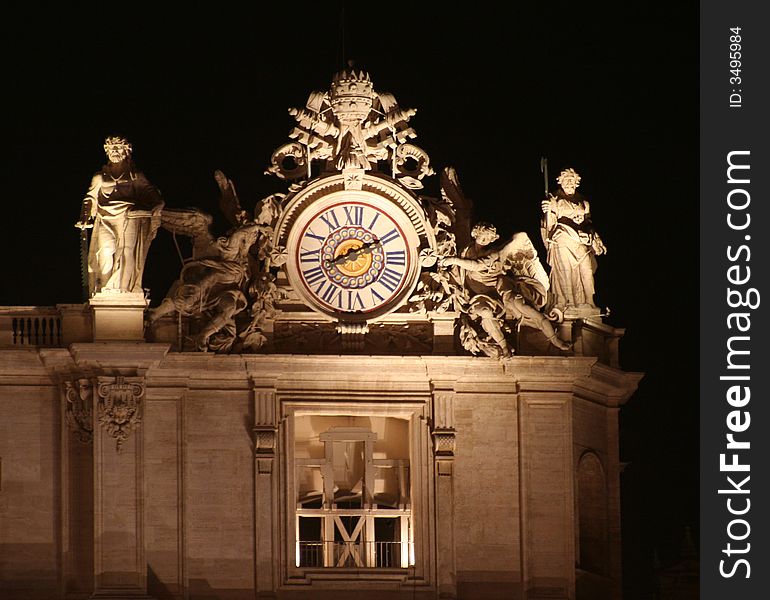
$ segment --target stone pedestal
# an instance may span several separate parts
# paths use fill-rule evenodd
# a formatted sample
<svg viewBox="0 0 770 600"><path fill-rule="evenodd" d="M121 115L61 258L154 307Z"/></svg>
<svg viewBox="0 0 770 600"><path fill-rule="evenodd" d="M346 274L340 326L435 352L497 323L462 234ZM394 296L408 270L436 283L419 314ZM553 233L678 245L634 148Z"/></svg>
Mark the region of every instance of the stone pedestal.
<svg viewBox="0 0 770 600"><path fill-rule="evenodd" d="M434 313L430 315L430 319L433 325L433 354L446 355L454 352L455 335L455 323L460 314L456 312L447 312L443 313Z"/></svg>
<svg viewBox="0 0 770 600"><path fill-rule="evenodd" d="M570 306L564 312L563 320L558 327L558 334L561 339L573 342L573 350L574 354L580 356L585 354L583 350L581 335L581 328L584 321L589 321L601 323L601 310L597 307L578 307Z"/></svg>
<svg viewBox="0 0 770 600"><path fill-rule="evenodd" d="M57 304L56 307L61 316L62 343L65 347L72 343L89 342L92 340L93 332L93 315L87 304Z"/></svg>
<svg viewBox="0 0 770 600"><path fill-rule="evenodd" d="M144 312L148 304L143 294L139 293L113 292L97 292L89 301L93 311L93 341L144 341Z"/></svg>
<svg viewBox="0 0 770 600"><path fill-rule="evenodd" d="M253 431L255 456L254 485L255 517L255 551L256 597L260 600L264 598L275 598L276 579L275 574L277 548L274 547L274 531L273 516L279 509L274 489L275 485L274 467L278 440L278 425L276 417L275 394L272 388L254 387L254 401L255 423Z"/></svg>

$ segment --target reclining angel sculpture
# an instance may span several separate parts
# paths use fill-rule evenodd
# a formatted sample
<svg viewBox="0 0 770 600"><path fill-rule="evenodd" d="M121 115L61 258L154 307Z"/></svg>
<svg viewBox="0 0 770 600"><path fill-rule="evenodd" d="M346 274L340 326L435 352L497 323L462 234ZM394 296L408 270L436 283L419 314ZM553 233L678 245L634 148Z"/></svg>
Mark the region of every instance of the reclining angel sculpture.
<svg viewBox="0 0 770 600"><path fill-rule="evenodd" d="M434 311L439 313L451 310L460 312L459 337L463 347L474 354L482 353L497 358L510 355L513 351L506 337L508 319L540 330L552 345L561 350L569 350L572 344L559 338L549 318L542 311L547 299L549 279L527 234L517 233L505 244L494 244L499 238L495 226L479 222L471 229L472 202L464 195L455 169L446 168L441 175L441 200L430 200L426 209L438 243L435 257L438 269L424 273L414 295L410 298L411 310L421 312ZM456 247L464 248L458 257Z"/></svg>
<svg viewBox="0 0 770 600"><path fill-rule="evenodd" d="M475 225L471 232L474 242L466 247L459 257L444 257L439 260L439 267L458 267L453 276L465 293L465 301L461 303L461 310L471 319L461 329L461 340L466 348L494 356L509 356L512 352L504 333L504 321L507 315L522 324L541 330L550 343L562 350L570 350L571 344L560 339L549 319L539 310L545 305L549 286L548 277L527 234L522 232L514 234L510 241L501 247L492 246L499 237L494 225L482 222ZM480 338L472 328L472 321L477 322L494 344Z"/></svg>

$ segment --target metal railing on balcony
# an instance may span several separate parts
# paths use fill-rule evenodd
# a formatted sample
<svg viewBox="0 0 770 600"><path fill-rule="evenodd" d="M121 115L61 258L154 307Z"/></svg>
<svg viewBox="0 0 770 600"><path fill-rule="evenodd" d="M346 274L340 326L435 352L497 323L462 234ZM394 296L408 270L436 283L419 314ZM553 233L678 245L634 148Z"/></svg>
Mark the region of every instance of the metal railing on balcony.
<svg viewBox="0 0 770 600"><path fill-rule="evenodd" d="M408 566L408 542L376 541L360 541L352 542L336 541L332 542L312 541L298 541L297 546L297 567L328 567L399 568Z"/></svg>

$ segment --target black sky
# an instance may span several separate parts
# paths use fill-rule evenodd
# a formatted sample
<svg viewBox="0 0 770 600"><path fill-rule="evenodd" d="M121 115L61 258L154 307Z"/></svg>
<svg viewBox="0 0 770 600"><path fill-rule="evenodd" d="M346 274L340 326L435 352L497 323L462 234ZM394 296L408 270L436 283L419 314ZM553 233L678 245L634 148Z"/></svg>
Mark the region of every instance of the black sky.
<svg viewBox="0 0 770 600"><path fill-rule="evenodd" d="M456 166L466 193L475 201L478 218L494 222L504 234L525 229L539 243L540 155L548 156L552 177L569 165L583 174L581 190L592 202L594 221L610 252L599 260L597 302L612 309L610 323L628 330L620 348L623 369L647 372L638 393L622 411L621 458L630 463L623 476L623 544L627 599L650 597L654 552L664 565L674 560L685 525L697 535L698 421L697 402L698 8L696 3L580 3L493 7L493 3L469 3L461 10L444 3L347 3L342 37L340 2L231 9L213 6L149 10L127 5L74 14L70 8L13 10L6 14L5 94L12 106L4 113L12 158L4 163L6 259L2 263L0 305L47 305L80 301L78 235L73 226L91 176L103 163L102 139L116 132L132 140L136 163L161 190L169 207L198 206L214 214L217 189L212 174L218 167L234 180L243 203L250 208L262 196L285 189L279 180L262 174L274 149L285 142L292 123L286 108L303 106L309 91L324 88L347 57L371 73L376 89L393 92L401 105L419 109L411 123L435 167ZM171 238L162 231L151 248L145 282L158 302L178 273L179 265ZM434 181L426 192L439 194Z"/></svg>

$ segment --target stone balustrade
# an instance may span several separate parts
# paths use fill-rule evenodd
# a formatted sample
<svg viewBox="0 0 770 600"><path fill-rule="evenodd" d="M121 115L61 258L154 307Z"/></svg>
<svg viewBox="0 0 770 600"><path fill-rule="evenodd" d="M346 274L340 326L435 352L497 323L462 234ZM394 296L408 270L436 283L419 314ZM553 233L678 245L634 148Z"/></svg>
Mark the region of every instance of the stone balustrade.
<svg viewBox="0 0 770 600"><path fill-rule="evenodd" d="M0 307L0 347L7 348L40 347L64 347L73 342L90 341L92 336L91 327L91 316L87 305L75 304L62 304L54 306L43 307L35 306L20 306Z"/></svg>

